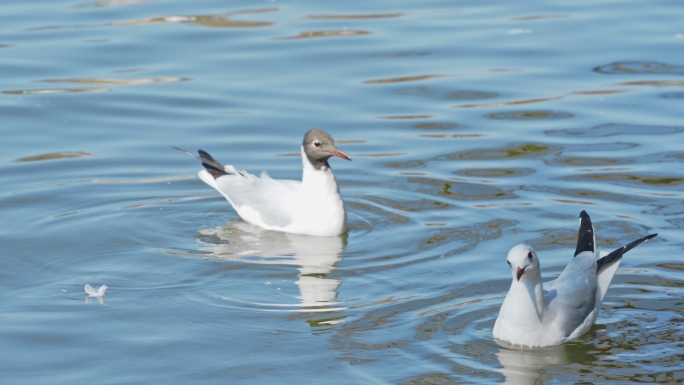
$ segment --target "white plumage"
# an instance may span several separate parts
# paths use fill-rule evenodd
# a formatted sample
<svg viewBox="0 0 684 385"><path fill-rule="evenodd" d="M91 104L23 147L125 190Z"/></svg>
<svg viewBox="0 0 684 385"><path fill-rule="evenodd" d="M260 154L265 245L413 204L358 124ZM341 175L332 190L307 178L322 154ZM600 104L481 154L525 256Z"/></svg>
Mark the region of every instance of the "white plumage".
<svg viewBox="0 0 684 385"><path fill-rule="evenodd" d="M313 129L305 135L301 151L303 166L302 181L272 179L265 172L259 177L237 169L231 165L224 166L201 149L198 157L184 150L181 150L201 160L206 169L198 173L200 178L223 195L242 219L251 224L266 229L306 235L331 236L342 234L347 230L347 221L345 208L334 176L327 160L333 155L351 161L349 156L335 147L332 137L323 130Z"/></svg>

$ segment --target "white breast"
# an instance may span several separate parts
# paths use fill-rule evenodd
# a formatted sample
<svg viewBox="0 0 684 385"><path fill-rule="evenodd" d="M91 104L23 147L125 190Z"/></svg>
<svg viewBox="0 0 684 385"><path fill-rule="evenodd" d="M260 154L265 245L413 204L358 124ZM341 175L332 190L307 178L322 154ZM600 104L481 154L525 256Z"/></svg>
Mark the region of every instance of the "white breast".
<svg viewBox="0 0 684 385"><path fill-rule="evenodd" d="M304 234L323 236L339 235L347 230L347 220L344 206L334 175L330 169L318 170L311 165L302 149L303 169L302 183L298 191L292 195L291 210L295 218L292 224L285 229L285 231Z"/></svg>

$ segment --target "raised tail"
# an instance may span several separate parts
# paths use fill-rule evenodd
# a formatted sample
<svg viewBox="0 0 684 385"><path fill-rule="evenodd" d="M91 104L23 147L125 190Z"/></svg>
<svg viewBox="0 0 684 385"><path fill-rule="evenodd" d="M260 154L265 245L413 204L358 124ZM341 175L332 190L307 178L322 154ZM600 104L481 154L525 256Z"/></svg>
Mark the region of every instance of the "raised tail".
<svg viewBox="0 0 684 385"><path fill-rule="evenodd" d="M198 150L199 156L196 155L190 152L174 146L171 147L177 150L183 152L200 160L207 171L214 179L218 178L224 175L231 175L231 173L227 172L224 166L210 155L206 152L202 150Z"/></svg>
<svg viewBox="0 0 684 385"><path fill-rule="evenodd" d="M615 262L621 259L624 254L630 250L652 238L658 235L656 232L655 234L651 234L630 243L617 249L605 256L601 258L597 261L597 275L600 275L603 270L604 270Z"/></svg>

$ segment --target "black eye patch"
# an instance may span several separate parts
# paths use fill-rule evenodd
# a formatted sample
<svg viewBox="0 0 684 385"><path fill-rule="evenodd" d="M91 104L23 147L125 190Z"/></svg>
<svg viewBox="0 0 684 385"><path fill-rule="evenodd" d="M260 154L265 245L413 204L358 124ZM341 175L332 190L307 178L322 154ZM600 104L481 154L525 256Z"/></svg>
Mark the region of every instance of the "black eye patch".
<svg viewBox="0 0 684 385"><path fill-rule="evenodd" d="M527 257L528 257L529 260L532 260L533 258L533 256L531 252L529 252Z"/></svg>

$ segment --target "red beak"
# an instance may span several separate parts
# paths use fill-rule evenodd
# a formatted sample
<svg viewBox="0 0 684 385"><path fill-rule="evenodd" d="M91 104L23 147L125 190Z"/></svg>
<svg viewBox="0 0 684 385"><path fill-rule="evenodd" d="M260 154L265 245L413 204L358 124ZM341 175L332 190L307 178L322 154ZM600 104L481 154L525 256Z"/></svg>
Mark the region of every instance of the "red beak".
<svg viewBox="0 0 684 385"><path fill-rule="evenodd" d="M525 270L524 267L522 270L519 266L517 269L517 280L519 281L521 276L522 276Z"/></svg>
<svg viewBox="0 0 684 385"><path fill-rule="evenodd" d="M350 158L347 154L340 150L336 149L334 149L336 150L330 153L333 156L339 157L343 159L351 161L351 156Z"/></svg>

